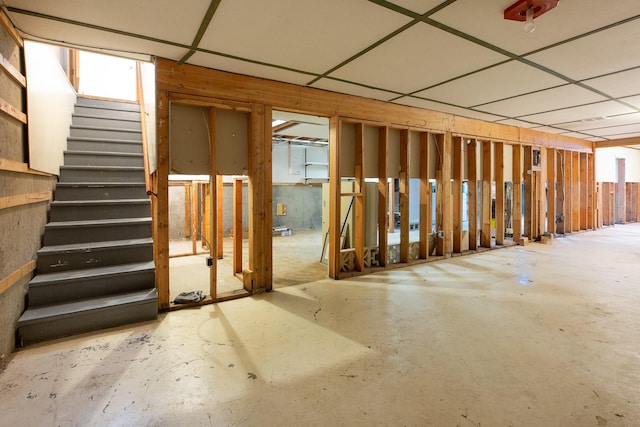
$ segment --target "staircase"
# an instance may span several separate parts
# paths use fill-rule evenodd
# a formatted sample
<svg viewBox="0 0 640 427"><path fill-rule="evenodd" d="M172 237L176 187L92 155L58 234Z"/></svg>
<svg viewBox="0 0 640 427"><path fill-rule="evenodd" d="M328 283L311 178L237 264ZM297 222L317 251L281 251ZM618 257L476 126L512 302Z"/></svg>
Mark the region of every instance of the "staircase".
<svg viewBox="0 0 640 427"><path fill-rule="evenodd" d="M36 274L29 284L28 307L18 322L17 343L21 345L109 327L157 318L157 297L151 233L150 203L145 189L139 105L132 103L78 97L64 159L50 212L50 222L45 225L44 246L38 251Z"/></svg>

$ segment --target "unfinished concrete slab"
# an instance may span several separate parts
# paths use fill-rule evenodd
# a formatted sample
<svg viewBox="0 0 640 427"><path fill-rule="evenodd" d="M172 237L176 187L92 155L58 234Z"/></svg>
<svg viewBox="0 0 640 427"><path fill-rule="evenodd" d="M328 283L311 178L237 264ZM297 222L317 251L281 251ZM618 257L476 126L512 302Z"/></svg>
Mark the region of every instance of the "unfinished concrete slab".
<svg viewBox="0 0 640 427"><path fill-rule="evenodd" d="M156 321L32 346L13 354L0 376L0 407L5 425L234 425L238 426L293 425L572 426L640 426L640 310L639 306L640 224L629 224L556 239L552 246L537 243L461 257L340 281L324 280L284 287L258 296L164 314Z"/></svg>

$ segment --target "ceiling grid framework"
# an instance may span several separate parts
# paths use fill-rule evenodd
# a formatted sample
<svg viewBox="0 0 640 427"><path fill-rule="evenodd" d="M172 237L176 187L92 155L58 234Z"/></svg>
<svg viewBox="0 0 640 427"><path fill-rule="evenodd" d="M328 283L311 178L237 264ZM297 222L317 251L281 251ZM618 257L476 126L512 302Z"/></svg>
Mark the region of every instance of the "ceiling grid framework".
<svg viewBox="0 0 640 427"><path fill-rule="evenodd" d="M26 38L139 58L157 56L190 64L455 114L477 119L599 141L640 136L640 22L639 0L617 0L615 4L594 0L562 0L557 7L537 19L534 33L524 33L521 22L503 20L503 11L513 2L509 0L357 0L345 1L279 0L188 0L178 3L168 0L157 0L151 8L146 0L115 0L109 4L95 0L61 0L53 3L36 0L4 0L4 9Z"/></svg>

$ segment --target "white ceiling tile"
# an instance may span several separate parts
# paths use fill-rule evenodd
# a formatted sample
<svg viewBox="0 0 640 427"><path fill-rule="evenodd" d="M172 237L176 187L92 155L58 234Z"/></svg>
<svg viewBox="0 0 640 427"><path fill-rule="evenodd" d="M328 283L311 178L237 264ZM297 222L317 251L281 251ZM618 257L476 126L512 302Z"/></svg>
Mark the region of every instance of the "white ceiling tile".
<svg viewBox="0 0 640 427"><path fill-rule="evenodd" d="M386 101L396 98L398 95L394 93L370 88L365 87L332 79L328 78L324 78L311 85L314 87L321 89L363 97Z"/></svg>
<svg viewBox="0 0 640 427"><path fill-rule="evenodd" d="M548 126L542 126L533 128L531 128L537 131L551 133L557 134L561 134L566 132L566 130Z"/></svg>
<svg viewBox="0 0 640 427"><path fill-rule="evenodd" d="M508 119L504 120L500 120L496 121L496 123L524 128L532 128L538 126L537 124L534 124L515 119Z"/></svg>
<svg viewBox="0 0 640 427"><path fill-rule="evenodd" d="M508 58L490 50L425 24L419 23L334 72L330 75L349 81L358 81L377 88L406 93L412 92L486 66L500 62Z"/></svg>
<svg viewBox="0 0 640 427"><path fill-rule="evenodd" d="M184 48L173 46L103 31L97 31L87 28L50 20L24 15L11 15L17 18L19 25L30 29L31 39L53 42L64 40L64 45L81 48L98 52L116 54L121 51L123 56L134 57L139 54L156 56L176 60L180 59L188 51Z"/></svg>
<svg viewBox="0 0 640 427"><path fill-rule="evenodd" d="M202 48L235 56L320 74L352 56L411 20L407 17L364 0L341 1L337 0L312 1L292 0L265 1L260 0L238 0L234 1L222 1L200 44Z"/></svg>
<svg viewBox="0 0 640 427"><path fill-rule="evenodd" d="M522 22L504 20L503 11L515 1L509 0L458 0L433 15L433 19L516 54L523 54L570 38L619 21L640 14L640 3L636 0L616 0L615 4L608 1L596 0L564 0L554 9L535 20L536 30L532 33L524 33Z"/></svg>
<svg viewBox="0 0 640 427"><path fill-rule="evenodd" d="M640 94L640 67L634 69L588 80L583 81L583 83L614 97L619 97Z"/></svg>
<svg viewBox="0 0 640 427"><path fill-rule="evenodd" d="M599 129L607 127L627 125L640 123L640 113L632 113L630 114L625 114L608 117L602 117L598 119L592 118L587 120L571 122L562 124L562 127L566 129L578 131L589 131L593 129Z"/></svg>
<svg viewBox="0 0 640 427"><path fill-rule="evenodd" d="M190 64L240 74L248 75L273 80L301 85L313 78L308 75L291 71L235 59L201 52L196 52L187 62Z"/></svg>
<svg viewBox="0 0 640 427"><path fill-rule="evenodd" d="M517 61L511 61L438 86L415 94L419 96L462 106L469 107L530 92L564 84L563 80Z"/></svg>
<svg viewBox="0 0 640 427"><path fill-rule="evenodd" d="M619 135L632 134L640 134L640 123L633 124L624 126L616 126L586 131L584 131L592 135L604 137L610 137Z"/></svg>
<svg viewBox="0 0 640 427"><path fill-rule="evenodd" d="M443 112L465 117L488 121L495 121L501 119L502 117L497 116L474 111L472 110L461 108L439 103L426 100L423 100L411 97L404 97L394 101L395 103L436 111Z"/></svg>
<svg viewBox="0 0 640 427"><path fill-rule="evenodd" d="M588 141L593 142L603 141L604 139L605 138L595 137L586 137L588 138L583 138Z"/></svg>
<svg viewBox="0 0 640 427"><path fill-rule="evenodd" d="M598 103L555 111L521 117L523 119L545 124L559 124L592 118L628 113L633 112L631 109L615 101L606 101Z"/></svg>
<svg viewBox="0 0 640 427"><path fill-rule="evenodd" d="M209 1L195 0L182 0L178 2L170 0L157 0L151 3L147 0L111 0L107 2L96 0L76 0L54 1L30 0L7 0L7 5L23 9L72 20L133 33L188 45L191 45L209 5Z"/></svg>
<svg viewBox="0 0 640 427"><path fill-rule="evenodd" d="M302 123L284 129L275 133L282 135L301 137L313 138L326 139L328 140L329 136L329 127L328 123L324 125L314 124Z"/></svg>
<svg viewBox="0 0 640 427"><path fill-rule="evenodd" d="M602 96L574 85L566 85L564 86L550 89L484 105L477 107L478 109L492 113L515 117L521 116L583 104L601 101L607 99Z"/></svg>
<svg viewBox="0 0 640 427"><path fill-rule="evenodd" d="M562 133L563 136L573 137L574 138L585 139L591 136L578 132L568 132L566 133Z"/></svg>
<svg viewBox="0 0 640 427"><path fill-rule="evenodd" d="M620 100L632 105L639 109L640 109L640 95L635 95L637 96L625 97L621 97Z"/></svg>
<svg viewBox="0 0 640 427"><path fill-rule="evenodd" d="M640 20L633 21L544 51L525 57L527 59L556 71L575 80L580 80L598 76L634 67L640 65L640 42Z"/></svg>
<svg viewBox="0 0 640 427"><path fill-rule="evenodd" d="M437 6L442 3L442 0L393 0L392 3L419 14L423 14L431 10Z"/></svg>

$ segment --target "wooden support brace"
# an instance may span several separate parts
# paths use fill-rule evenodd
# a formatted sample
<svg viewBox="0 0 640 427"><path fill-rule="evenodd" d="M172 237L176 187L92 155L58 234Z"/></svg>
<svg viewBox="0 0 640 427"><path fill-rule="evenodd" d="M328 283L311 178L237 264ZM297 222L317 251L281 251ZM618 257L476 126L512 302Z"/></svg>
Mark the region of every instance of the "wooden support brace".
<svg viewBox="0 0 640 427"><path fill-rule="evenodd" d="M154 226L154 258L156 262L156 285L158 292L158 303L159 309L168 309L170 297L169 280L169 215L168 186L169 164L169 111L168 92L158 89L156 106L157 116L156 120L157 126L157 153L158 161L157 178L157 198Z"/></svg>
<svg viewBox="0 0 640 427"><path fill-rule="evenodd" d="M481 246L487 248L492 248L491 226L492 218L491 212L492 196L491 186L492 180L491 154L492 152L492 141L482 141L482 168L483 172L482 183L482 218L481 241Z"/></svg>
<svg viewBox="0 0 640 427"><path fill-rule="evenodd" d="M512 149L513 153L512 157L513 161L512 165L513 193L513 215L512 219L513 227L513 242L519 242L522 236L522 182L523 178L522 165L522 145L513 145Z"/></svg>
<svg viewBox="0 0 640 427"><path fill-rule="evenodd" d="M409 216L409 142L410 135L408 129L403 129L400 133L400 159L399 182L400 221L400 262L405 263L409 261L409 224L410 226Z"/></svg>
<svg viewBox="0 0 640 427"><path fill-rule="evenodd" d="M548 148L547 151L547 231L552 234L556 234L556 172L557 168L556 155L556 148Z"/></svg>
<svg viewBox="0 0 640 427"><path fill-rule="evenodd" d="M10 77L17 83L24 88L26 87L26 79L24 75L16 68L11 64L7 58L0 54L0 68Z"/></svg>
<svg viewBox="0 0 640 427"><path fill-rule="evenodd" d="M219 174L216 178L217 192L216 204L217 220L217 258L222 260L223 256L224 233L223 218L224 201L223 184L223 176Z"/></svg>
<svg viewBox="0 0 640 427"><path fill-rule="evenodd" d="M217 200L219 196L218 192L217 177L217 158L216 141L215 137L216 133L216 108L210 107L208 111L209 145L210 150L209 171L210 179L209 184L210 188L209 219L210 223L208 240L209 238L209 245L210 257L212 261L210 268L210 295L213 301L217 301L217 282L218 236L217 232L218 226L218 216L214 206L217 206Z"/></svg>
<svg viewBox="0 0 640 427"><path fill-rule="evenodd" d="M364 176L364 124L360 122L355 124L354 167L355 174L354 203L354 235L355 265L356 271L364 272L365 268L365 249L364 245L365 237L365 223L364 219L365 215Z"/></svg>
<svg viewBox="0 0 640 427"><path fill-rule="evenodd" d="M496 197L495 201L496 237L495 239L496 245L504 245L505 231L505 190L504 167L504 144L501 142L494 142L494 167L495 179Z"/></svg>
<svg viewBox="0 0 640 427"><path fill-rule="evenodd" d="M52 194L49 190L44 192L32 193L27 194L11 195L13 196L0 197L0 210L13 207L36 203L42 202L46 202L50 201L52 197Z"/></svg>
<svg viewBox="0 0 640 427"><path fill-rule="evenodd" d="M469 195L468 200L469 206L468 210L469 234L469 250L476 250L478 246L478 215L477 202L478 198L477 183L478 179L477 162L477 142L475 139L471 139L467 145L467 157L468 179L468 191Z"/></svg>
<svg viewBox="0 0 640 427"><path fill-rule="evenodd" d="M342 123L338 116L331 116L329 123L329 179L330 195L329 208L330 212L329 225L329 276L334 279L339 279L340 267L340 238L341 214L340 210L341 198L341 185L340 162L339 152L342 130Z"/></svg>
<svg viewBox="0 0 640 427"><path fill-rule="evenodd" d="M378 135L378 198L378 227L379 257L378 262L379 266L384 267L387 263L389 218L388 209L389 188L387 170L388 142L388 128L384 126L379 128Z"/></svg>
<svg viewBox="0 0 640 427"><path fill-rule="evenodd" d="M24 124L27 124L27 118L26 114L16 108L3 99L0 98L0 111L1 111L10 117Z"/></svg>
<svg viewBox="0 0 640 427"><path fill-rule="evenodd" d="M420 223L419 228L420 232L419 259L427 259L429 255L429 239L432 227L431 220L431 193L428 170L429 162L429 134L423 131L420 135L420 169L419 173L420 177Z"/></svg>
<svg viewBox="0 0 640 427"><path fill-rule="evenodd" d="M235 179L233 183L233 269L234 273L241 273L242 271L243 235L242 222L242 199L243 179Z"/></svg>
<svg viewBox="0 0 640 427"><path fill-rule="evenodd" d="M463 220L462 215L462 205L463 161L463 151L462 147L463 141L461 137L456 136L452 138L453 163L452 174L453 181L452 186L452 230L453 234L452 245L452 251L455 253L462 253L462 224Z"/></svg>
<svg viewBox="0 0 640 427"><path fill-rule="evenodd" d="M24 277L34 271L36 267L36 262L32 260L28 262L24 265L10 274L6 277L0 280L0 295Z"/></svg>

